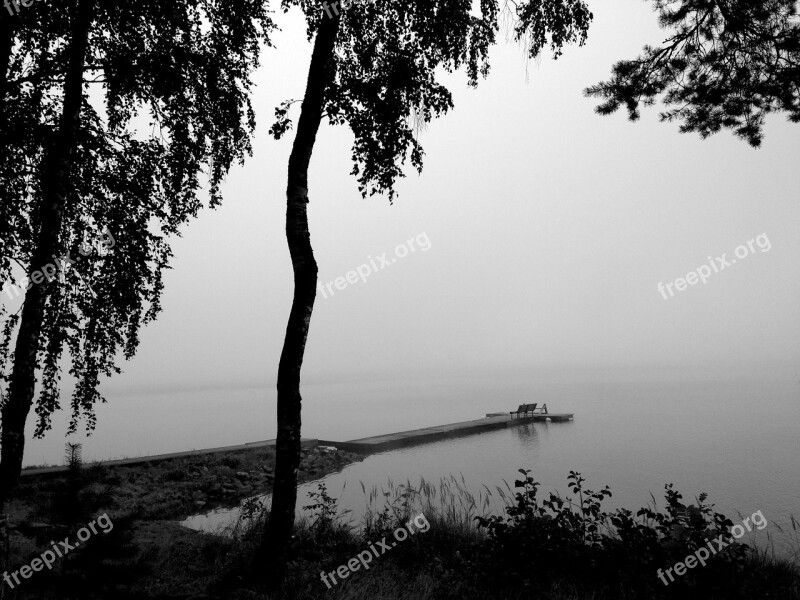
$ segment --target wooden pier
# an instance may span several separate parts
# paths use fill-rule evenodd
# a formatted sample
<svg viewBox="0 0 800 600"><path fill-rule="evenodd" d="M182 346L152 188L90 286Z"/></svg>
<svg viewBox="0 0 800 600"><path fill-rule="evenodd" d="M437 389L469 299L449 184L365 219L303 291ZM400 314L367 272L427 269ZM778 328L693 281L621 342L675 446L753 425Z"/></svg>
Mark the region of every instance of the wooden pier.
<svg viewBox="0 0 800 600"><path fill-rule="evenodd" d="M489 413L485 418L481 419L402 432L371 437L342 442L319 440L319 445L332 446L345 451L367 454L386 451L394 449L487 431L534 422L567 422L573 420L574 415L570 413L535 414L513 419L509 413Z"/></svg>
<svg viewBox="0 0 800 600"><path fill-rule="evenodd" d="M302 438L301 443L303 448L308 449L318 445L333 446L344 451L369 454L487 431L534 422L565 422L573 420L573 413L538 413L513 419L509 413L488 413L485 418L469 421L365 438L342 442ZM182 452L95 462L89 463L111 466L133 465L161 461L190 456L243 450L264 447L275 447L275 439L238 445ZM46 475L60 473L67 471L67 466L48 466L22 469L21 476Z"/></svg>

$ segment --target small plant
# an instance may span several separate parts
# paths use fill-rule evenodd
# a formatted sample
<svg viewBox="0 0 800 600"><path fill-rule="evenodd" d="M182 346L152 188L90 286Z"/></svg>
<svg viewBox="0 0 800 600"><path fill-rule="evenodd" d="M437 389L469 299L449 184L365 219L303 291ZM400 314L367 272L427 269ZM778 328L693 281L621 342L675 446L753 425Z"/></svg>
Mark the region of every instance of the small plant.
<svg viewBox="0 0 800 600"><path fill-rule="evenodd" d="M238 517L235 523L229 528L228 532L231 538L236 539L240 539L257 537L268 513L265 502L262 498L256 497L246 498L241 504Z"/></svg>
<svg viewBox="0 0 800 600"><path fill-rule="evenodd" d="M82 444L78 443L71 443L67 442L65 448L65 462L68 468L68 471L72 477L76 477L80 475L83 466L82 455Z"/></svg>
<svg viewBox="0 0 800 600"><path fill-rule="evenodd" d="M240 520L245 521L252 521L263 513L265 508L263 500L257 497L248 498L242 502L240 513Z"/></svg>
<svg viewBox="0 0 800 600"><path fill-rule="evenodd" d="M80 496L83 485L83 475L82 444L78 443L66 443L65 448L65 461L67 468L67 483L64 495L60 512L68 523L74 523L82 519L84 515L83 505Z"/></svg>
<svg viewBox="0 0 800 600"><path fill-rule="evenodd" d="M313 511L312 518L312 528L320 530L330 527L336 516L337 510L337 500L331 497L327 492L326 484L318 483L318 491L307 493L313 503L303 507L304 510Z"/></svg>
<svg viewBox="0 0 800 600"><path fill-rule="evenodd" d="M339 520L338 501L328 494L326 484L318 483L318 491L309 492L308 495L312 503L303 507L303 510L312 511L312 518L310 528L316 539L321 542L328 542L333 540L338 534L347 529L347 526L340 524Z"/></svg>

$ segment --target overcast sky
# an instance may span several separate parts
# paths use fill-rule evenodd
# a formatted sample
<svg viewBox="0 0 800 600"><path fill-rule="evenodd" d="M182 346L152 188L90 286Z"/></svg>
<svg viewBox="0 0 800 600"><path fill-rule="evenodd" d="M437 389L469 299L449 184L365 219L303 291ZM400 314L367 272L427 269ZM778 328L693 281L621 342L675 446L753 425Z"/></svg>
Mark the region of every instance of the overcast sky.
<svg viewBox="0 0 800 600"><path fill-rule="evenodd" d="M310 171L310 228L322 283L331 282L382 254L398 260L325 298L317 297L303 371L308 381L423 369L559 366L717 365L797 362L800 351L800 128L777 115L768 121L764 148L755 151L727 131L705 141L658 121L657 110L645 111L640 123L630 124L623 113L603 118L593 112L595 101L582 97L584 87L606 78L614 61L638 55L643 45L663 40L649 1L605 0L590 3L595 16L585 48L568 48L561 59L528 64L523 49L509 40L492 51L492 73L476 90L467 88L463 74L448 77L456 108L420 134L427 156L421 177L410 171L393 206L384 198L361 199L350 171L350 132L324 124L319 133ZM138 355L107 389L159 385L273 382L292 295L292 273L284 233L286 167L292 135L277 143L267 134L275 106L285 99L302 97L311 50L299 12L277 16L283 26L258 73L255 98L258 126L252 160L229 174L221 209L203 212L175 244L174 269L167 274L162 316L142 333ZM656 284L671 282L724 253L730 261L736 248L765 233L770 251L759 248L723 271L665 300ZM417 250L398 259L395 248L415 237Z"/></svg>

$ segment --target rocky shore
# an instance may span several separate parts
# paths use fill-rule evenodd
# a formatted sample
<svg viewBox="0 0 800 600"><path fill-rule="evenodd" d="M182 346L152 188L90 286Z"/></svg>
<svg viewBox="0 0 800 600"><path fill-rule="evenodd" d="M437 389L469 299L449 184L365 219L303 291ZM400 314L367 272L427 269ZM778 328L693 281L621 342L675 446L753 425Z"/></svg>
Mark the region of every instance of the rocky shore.
<svg viewBox="0 0 800 600"><path fill-rule="evenodd" d="M272 447L257 448L193 456L122 466L85 465L79 471L27 476L23 478L17 494L9 507L11 528L18 531L63 524L84 514L102 512L129 516L137 520L181 520L195 513L238 505L245 498L271 492L274 478L275 455ZM303 449L298 481L306 482L340 470L349 464L362 459L360 455L322 447Z"/></svg>

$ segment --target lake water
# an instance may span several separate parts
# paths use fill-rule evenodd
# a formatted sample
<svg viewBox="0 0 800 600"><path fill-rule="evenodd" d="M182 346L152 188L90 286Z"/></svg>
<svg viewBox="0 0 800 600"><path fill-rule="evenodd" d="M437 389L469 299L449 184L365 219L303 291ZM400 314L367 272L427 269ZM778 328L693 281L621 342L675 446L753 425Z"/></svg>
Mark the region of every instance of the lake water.
<svg viewBox="0 0 800 600"><path fill-rule="evenodd" d="M796 381L716 381L674 382L565 380L517 373L513 376L475 376L316 385L304 386L304 437L344 440L479 418L487 413L512 409L522 402L546 402L551 412L573 412L576 420L568 423L536 423L374 455L324 479L331 494L340 498L341 507L362 513L366 502L359 482L368 487L424 478L434 482L451 473L463 477L472 492L514 481L519 467L531 468L543 491L566 491L566 476L571 469L582 473L593 490L609 484L614 495L606 506L636 508L649 503L651 493L662 502L664 483L674 483L687 503L703 491L709 493L711 502L737 522L736 511L746 516L760 510L771 525L761 532L759 542L769 533L780 553L791 546L778 527L791 530L789 516L800 516L800 384ZM143 455L241 443L274 437L274 391L266 388L243 388L116 396L100 409L98 431L85 444L86 459ZM60 462L64 438L51 436L28 445L27 463ZM209 531L236 519L236 511L223 511L191 518L188 525ZM305 484L300 491L298 505L303 505L314 484Z"/></svg>
<svg viewBox="0 0 800 600"><path fill-rule="evenodd" d="M514 481L519 467L531 468L543 491L566 492L566 476L571 469L583 473L594 490L608 484L614 494L607 506L637 508L649 503L651 493L662 503L664 483L674 483L687 503L705 491L717 508L738 522L737 512L746 517L760 509L770 524L755 541L773 544L781 554L797 546L777 528L791 531L790 515L800 516L800 387L795 383L742 382L650 383L526 383L524 390L511 383L501 386L475 381L469 386L448 383L459 391L448 398L447 387L431 386L424 395L418 390L385 388L382 394L363 404L354 398L353 414L365 414L364 421L372 422L367 433L361 424L351 424L353 437L409 429L408 414L427 414L414 427L452 422L515 405L519 398L546 400L552 412L575 412L573 423L536 423L373 455L324 479L331 494L339 498L341 507L360 515L367 503L360 483L388 488L388 481L417 483L421 476L432 483L449 474L462 475L472 493ZM187 526L213 531L236 520L238 511L217 511L189 519ZM315 483L301 485L299 505L303 505ZM472 409L468 415L461 410L464 403Z"/></svg>

